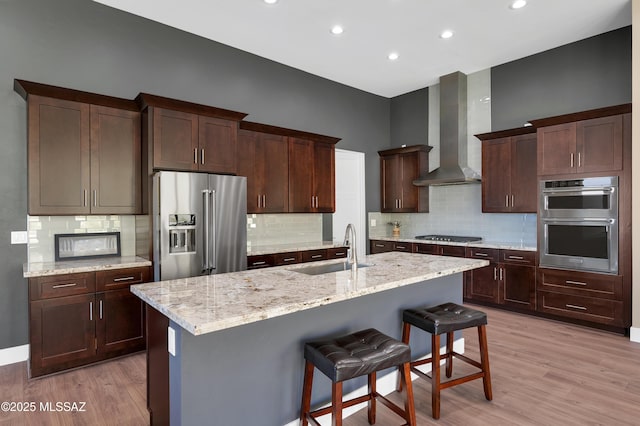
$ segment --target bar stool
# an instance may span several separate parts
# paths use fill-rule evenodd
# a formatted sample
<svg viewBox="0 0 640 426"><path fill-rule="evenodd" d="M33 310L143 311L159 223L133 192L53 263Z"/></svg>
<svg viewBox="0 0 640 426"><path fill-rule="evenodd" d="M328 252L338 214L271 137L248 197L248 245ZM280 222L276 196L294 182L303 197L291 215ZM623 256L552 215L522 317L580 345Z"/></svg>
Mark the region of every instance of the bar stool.
<svg viewBox="0 0 640 426"><path fill-rule="evenodd" d="M394 412L405 419L408 425L412 426L416 425L412 386L410 378L410 365L411 355L409 346L374 329L367 329L336 338L307 342L304 347L305 367L300 419L303 426L307 426L309 421L316 425L320 425L315 418L332 413L332 425L342 426L342 410L353 405L368 401L368 420L371 425L375 423L377 398ZM376 372L391 367L400 367L400 383L406 385L406 394L404 410L380 394L376 390ZM311 396L314 368L317 368L332 381L332 401L330 406L310 412ZM343 402L343 381L368 374L368 394Z"/></svg>
<svg viewBox="0 0 640 426"><path fill-rule="evenodd" d="M492 400L491 382L486 333L487 316L484 312L465 307L452 303L446 303L433 307L414 309L407 309L403 311L403 327L402 342L409 344L410 328L414 326L431 334L432 358L410 362L412 372L423 378L431 379L432 385L432 417L437 420L440 416L440 390L481 378L482 378L486 400ZM453 351L453 343L454 331L465 329L477 326L478 330L480 357L480 362ZM451 378L453 370L453 356L480 369L478 372L447 381L441 383L440 368L440 359L446 359L446 377ZM430 377L419 370L415 366L432 363L432 373ZM440 334L447 334L445 354L440 355ZM399 383L398 390L402 390L402 383Z"/></svg>

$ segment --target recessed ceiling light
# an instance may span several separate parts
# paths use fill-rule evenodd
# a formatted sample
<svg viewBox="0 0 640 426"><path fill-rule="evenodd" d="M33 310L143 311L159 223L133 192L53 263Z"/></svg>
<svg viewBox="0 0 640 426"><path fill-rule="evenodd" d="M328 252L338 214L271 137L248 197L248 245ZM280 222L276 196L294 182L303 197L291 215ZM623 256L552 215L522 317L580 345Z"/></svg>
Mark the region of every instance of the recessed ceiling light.
<svg viewBox="0 0 640 426"><path fill-rule="evenodd" d="M331 29L331 33L335 35L339 35L343 33L344 30L342 26L338 25L334 25Z"/></svg>
<svg viewBox="0 0 640 426"><path fill-rule="evenodd" d="M527 1L525 0L516 0L514 1L513 1L510 7L512 8L510 9L519 9L524 7L525 5L526 7Z"/></svg>
<svg viewBox="0 0 640 426"><path fill-rule="evenodd" d="M394 61L398 59L399 58L399 54L396 52L391 52L390 54L389 52L388 58L389 60Z"/></svg>
<svg viewBox="0 0 640 426"><path fill-rule="evenodd" d="M445 39L451 38L453 35L453 31L449 30L445 30L440 34L440 38Z"/></svg>
<svg viewBox="0 0 640 426"><path fill-rule="evenodd" d="M265 3L269 4L273 4L277 3L278 0L264 0Z"/></svg>

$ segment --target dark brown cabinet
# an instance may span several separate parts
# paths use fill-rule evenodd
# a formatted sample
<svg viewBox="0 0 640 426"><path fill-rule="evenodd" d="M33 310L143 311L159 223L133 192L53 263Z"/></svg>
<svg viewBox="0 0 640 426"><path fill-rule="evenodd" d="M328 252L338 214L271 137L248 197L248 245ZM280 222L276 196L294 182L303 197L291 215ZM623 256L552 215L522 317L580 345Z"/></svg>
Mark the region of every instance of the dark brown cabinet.
<svg viewBox="0 0 640 426"><path fill-rule="evenodd" d="M394 251L394 242L390 241L382 240L370 240L370 254L374 254Z"/></svg>
<svg viewBox="0 0 640 426"><path fill-rule="evenodd" d="M335 211L335 148L333 144L320 143L309 140L289 137L289 212L302 212L329 213Z"/></svg>
<svg viewBox="0 0 640 426"><path fill-rule="evenodd" d="M48 276L29 279L30 310L30 377L39 376L138 351L145 349L144 303L130 292L129 285L148 281L150 277L150 267L118 270Z"/></svg>
<svg viewBox="0 0 640 426"><path fill-rule="evenodd" d="M141 193L141 155L140 116L136 104L132 101L17 80L14 87L28 102L28 165L29 215L120 214L137 214L142 212Z"/></svg>
<svg viewBox="0 0 640 426"><path fill-rule="evenodd" d="M538 128L538 175L553 175L583 173L613 172L622 170L623 160L623 115L614 115L559 124Z"/></svg>
<svg viewBox="0 0 640 426"><path fill-rule="evenodd" d="M238 123L246 114L228 110L142 93L135 99L143 113L143 135L151 162L147 167L148 171L155 170L195 171L224 174L237 174L237 149Z"/></svg>
<svg viewBox="0 0 640 426"><path fill-rule="evenodd" d="M381 191L381 212L428 212L428 203L429 191L428 187L420 187L413 185L413 181L423 174L428 173L428 154L432 147L425 145L417 145L408 147L379 151L380 161Z"/></svg>
<svg viewBox="0 0 640 426"><path fill-rule="evenodd" d="M238 142L240 155L238 159L238 175L247 177L247 213L283 213L288 212L288 142L285 136L277 135L249 130L242 128L245 124L241 121Z"/></svg>
<svg viewBox="0 0 640 426"><path fill-rule="evenodd" d="M489 260L491 262L489 266L472 270L467 273L464 296L465 300L479 302L504 305L521 310L536 310L536 253L527 251L488 249L469 247L467 251L467 257Z"/></svg>
<svg viewBox="0 0 640 426"><path fill-rule="evenodd" d="M247 269L257 269L269 267L300 263L334 259L342 258L346 258L347 254L347 247L332 247L334 248L297 251L291 252L256 255L251 255L247 257L248 261L248 265Z"/></svg>
<svg viewBox="0 0 640 426"><path fill-rule="evenodd" d="M488 213L507 213L511 212L524 213L535 213L537 209L537 170L536 166L537 152L537 141L536 134L527 129L513 129L515 130L475 135L482 141L482 211ZM527 134L516 134L523 132L530 132ZM516 133L509 136L498 136Z"/></svg>
<svg viewBox="0 0 640 426"><path fill-rule="evenodd" d="M441 244L417 243L413 243L413 252L416 253L428 254L437 255L457 257L465 257L465 247L461 246Z"/></svg>

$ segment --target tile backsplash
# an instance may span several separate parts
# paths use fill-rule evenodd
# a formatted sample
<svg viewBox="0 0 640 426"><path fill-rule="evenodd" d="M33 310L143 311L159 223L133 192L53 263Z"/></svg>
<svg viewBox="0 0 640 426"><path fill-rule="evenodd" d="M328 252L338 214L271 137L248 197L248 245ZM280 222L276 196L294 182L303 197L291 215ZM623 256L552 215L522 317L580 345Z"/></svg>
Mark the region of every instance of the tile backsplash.
<svg viewBox="0 0 640 426"><path fill-rule="evenodd" d="M392 233L392 227L387 223L391 221L397 221L401 222L400 233L401 238L412 238L417 235L438 234L477 236L482 237L486 241L519 243L531 246L536 246L537 230L537 214L495 213L481 213L481 185L473 184L462 185L442 186L430 187L430 213L390 213L370 212L368 216L369 238L390 237ZM376 226L371 226L372 220L376 221Z"/></svg>
<svg viewBox="0 0 640 426"><path fill-rule="evenodd" d="M303 243L317 241L322 241L322 214L249 214L247 217L247 237L248 247L255 247L263 245L269 245L287 243Z"/></svg>
<svg viewBox="0 0 640 426"><path fill-rule="evenodd" d="M55 234L110 232L120 232L121 242L121 256L132 256L136 254L136 227L135 216L107 215L103 216L27 216L28 244L28 263L47 262L55 261Z"/></svg>

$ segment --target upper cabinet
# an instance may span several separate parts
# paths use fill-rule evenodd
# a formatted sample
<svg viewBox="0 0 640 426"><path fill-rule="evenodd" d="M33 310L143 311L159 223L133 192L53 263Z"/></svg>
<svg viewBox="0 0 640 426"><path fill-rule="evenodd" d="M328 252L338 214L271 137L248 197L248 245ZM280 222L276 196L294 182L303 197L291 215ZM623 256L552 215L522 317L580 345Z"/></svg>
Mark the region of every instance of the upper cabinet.
<svg viewBox="0 0 640 426"><path fill-rule="evenodd" d="M28 104L28 214L33 215L116 214L141 214L141 167L140 116L136 104L132 101L19 80L15 80L14 89L26 99Z"/></svg>
<svg viewBox="0 0 640 426"><path fill-rule="evenodd" d="M535 129L530 128L520 128L509 130L475 135L482 141L482 211L488 213L535 213L537 209L537 189L536 156L537 150Z"/></svg>
<svg viewBox="0 0 640 426"><path fill-rule="evenodd" d="M407 147L378 151L380 158L381 195L381 212L402 212L407 213L428 212L428 207L429 187L419 187L412 184L420 175L428 173L428 154L432 147L425 145L416 145Z"/></svg>
<svg viewBox="0 0 640 426"><path fill-rule="evenodd" d="M136 99L143 113L143 135L149 150L149 170L164 170L197 171L224 174L237 174L237 147L238 123L247 114L141 93Z"/></svg>
<svg viewBox="0 0 640 426"><path fill-rule="evenodd" d="M623 169L623 115L630 112L630 105L616 106L551 118L531 121L538 129L538 175L559 175L581 173L602 173L617 172Z"/></svg>
<svg viewBox="0 0 640 426"><path fill-rule="evenodd" d="M322 135L256 123L241 121L240 125L239 144L241 155L239 156L238 175L247 176L247 213L329 213L335 211L335 145L340 139Z"/></svg>

